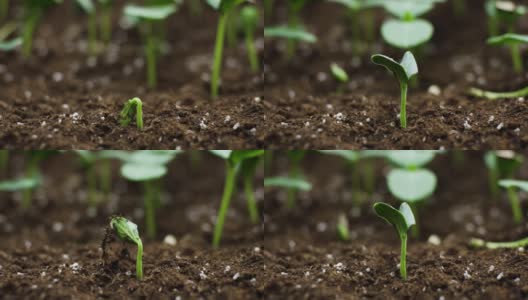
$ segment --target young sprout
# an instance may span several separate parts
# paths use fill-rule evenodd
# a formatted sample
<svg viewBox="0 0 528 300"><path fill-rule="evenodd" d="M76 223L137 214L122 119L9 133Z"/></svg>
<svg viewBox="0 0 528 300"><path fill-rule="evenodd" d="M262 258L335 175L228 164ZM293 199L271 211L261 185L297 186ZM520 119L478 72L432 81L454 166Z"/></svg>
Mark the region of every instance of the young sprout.
<svg viewBox="0 0 528 300"><path fill-rule="evenodd" d="M487 43L491 45L509 46L511 50L512 59L515 72L520 73L523 71L523 63L521 54L520 49L520 45L528 43L528 35L523 35L511 33L506 34L492 37L487 40Z"/></svg>
<svg viewBox="0 0 528 300"><path fill-rule="evenodd" d="M528 192L528 181L514 180L510 180L507 179L498 181L498 185L506 189L510 202L515 223L520 224L523 219L523 215L522 210L519 199L516 189L519 189Z"/></svg>
<svg viewBox="0 0 528 300"><path fill-rule="evenodd" d="M207 3L220 13L220 15L218 23L214 53L212 74L211 79L211 97L215 99L218 95L218 87L221 70L226 26L229 20L231 13L235 10L237 6L241 4L245 0L207 0Z"/></svg>
<svg viewBox="0 0 528 300"><path fill-rule="evenodd" d="M128 17L137 20L142 28L140 28L145 44L144 48L146 57L147 69L147 83L150 88L155 88L157 84L157 60L161 50L161 46L163 39L163 32L160 32L159 23L166 19L177 10L176 2L172 2L171 4L157 5L140 6L132 4L127 5L124 10L124 14Z"/></svg>
<svg viewBox="0 0 528 300"><path fill-rule="evenodd" d="M477 248L481 248L494 249L511 248L515 249L528 246L528 238L524 238L516 241L508 242L491 242L476 238L472 238L469 243L471 247Z"/></svg>
<svg viewBox="0 0 528 300"><path fill-rule="evenodd" d="M128 126L132 121L135 114L136 120L136 125L139 130L143 130L143 119L142 102L139 98L135 97L135 98L130 99L125 103L124 107L120 113L120 124L123 126Z"/></svg>
<svg viewBox="0 0 528 300"><path fill-rule="evenodd" d="M240 170L243 181L244 186L244 190L247 202L250 219L253 224L257 224L259 221L259 215L254 193L253 182L255 174L257 167L262 160L262 156L257 157L250 158L242 161L241 170Z"/></svg>
<svg viewBox="0 0 528 300"><path fill-rule="evenodd" d="M411 78L417 74L418 74L418 67L415 59L413 55L409 50L404 55L400 64L391 58L384 55L378 54L372 56L372 62L379 65L383 66L387 69L392 72L394 76L398 79L400 87L401 95L400 118L400 124L402 128L406 128L407 126L406 108L408 84Z"/></svg>
<svg viewBox="0 0 528 300"><path fill-rule="evenodd" d="M214 231L212 246L216 249L220 244L225 218L235 186L237 175L240 170L242 165L245 160L252 159L264 155L264 150L211 150L212 153L225 160L226 164L226 176L222 198Z"/></svg>
<svg viewBox="0 0 528 300"><path fill-rule="evenodd" d="M528 96L528 87L526 87L519 90L514 91L510 92L498 92L488 91L476 88L470 88L468 92L471 95L477 97L481 97L485 98L489 100L494 100L508 98L517 98L524 97Z"/></svg>
<svg viewBox="0 0 528 300"><path fill-rule="evenodd" d="M341 213L338 217L337 225L336 225L338 236L342 241L348 241L350 237L349 236L349 223L347 218L345 214Z"/></svg>
<svg viewBox="0 0 528 300"><path fill-rule="evenodd" d="M337 93L340 94L342 93L344 85L348 82L349 78L348 75L345 70L335 63L332 63L330 67L332 75L339 81L339 84L337 89Z"/></svg>
<svg viewBox="0 0 528 300"><path fill-rule="evenodd" d="M259 69L259 64L257 54L254 43L254 34L256 30L259 17L257 8L254 6L246 6L241 9L240 15L245 33L246 49L248 56L252 72L257 73Z"/></svg>
<svg viewBox="0 0 528 300"><path fill-rule="evenodd" d="M390 151L385 151L385 156L388 160L402 168L410 170L414 170L424 166L431 162L435 157L438 151L430 150L394 150Z"/></svg>
<svg viewBox="0 0 528 300"><path fill-rule="evenodd" d="M395 228L397 232L401 242L400 269L400 274L402 279L406 280L407 278L406 258L407 246L407 233L410 227L416 224L413 212L407 203L401 203L399 210L385 203L376 202L373 207L376 214L377 215Z"/></svg>
<svg viewBox="0 0 528 300"><path fill-rule="evenodd" d="M489 188L492 198L496 198L498 191L498 181L501 179L508 179L512 177L516 171L521 166L523 161L523 157L517 154L513 151L507 150L502 150L498 151L487 151L484 157L485 164L488 169L488 176Z"/></svg>
<svg viewBox="0 0 528 300"><path fill-rule="evenodd" d="M143 280L143 267L142 263L143 251L143 245L140 237L138 231L136 224L123 217L113 217L110 222L110 226L116 233L119 238L124 241L136 244L137 248L136 263L136 276L138 280Z"/></svg>
<svg viewBox="0 0 528 300"><path fill-rule="evenodd" d="M32 47L33 36L37 26L45 10L50 7L56 4L62 3L62 0L24 0L24 12L22 32L23 44L22 53L25 58L27 58L31 55Z"/></svg>
<svg viewBox="0 0 528 300"><path fill-rule="evenodd" d="M88 51L91 56L95 55L97 51L97 20L96 7L92 0L75 0L80 7L88 16Z"/></svg>
<svg viewBox="0 0 528 300"><path fill-rule="evenodd" d="M288 28L293 29L297 29L302 27L300 15L301 10L306 4L310 0L287 0L288 8ZM289 59L293 57L296 51L296 39L288 39L287 48L287 58Z"/></svg>

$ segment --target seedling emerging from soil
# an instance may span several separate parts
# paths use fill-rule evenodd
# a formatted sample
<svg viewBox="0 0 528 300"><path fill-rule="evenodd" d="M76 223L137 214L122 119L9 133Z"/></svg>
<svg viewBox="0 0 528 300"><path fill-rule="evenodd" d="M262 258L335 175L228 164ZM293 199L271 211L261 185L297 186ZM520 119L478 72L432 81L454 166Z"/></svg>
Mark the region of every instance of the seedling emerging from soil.
<svg viewBox="0 0 528 300"><path fill-rule="evenodd" d="M155 204L159 195L159 188L155 181L161 178L167 173L167 169L165 165L161 163L152 163L147 157L146 160L138 158L124 164L121 168L121 175L128 180L143 183L144 187L144 195L145 217L147 236L150 238L154 238L156 234L155 211ZM154 156L157 154L147 154L146 155Z"/></svg>
<svg viewBox="0 0 528 300"><path fill-rule="evenodd" d="M33 36L39 22L45 10L50 7L56 4L62 3L62 0L24 0L24 13L22 34L23 42L23 46L22 53L25 58L27 58L31 55L32 47Z"/></svg>
<svg viewBox="0 0 528 300"><path fill-rule="evenodd" d="M246 6L241 9L240 15L244 30L245 34L246 49L248 56L252 72L256 73L259 69L259 64L257 54L254 43L254 38L258 23L259 17L258 11L256 7L252 6Z"/></svg>
<svg viewBox="0 0 528 300"><path fill-rule="evenodd" d="M523 71L523 63L521 54L520 49L520 45L523 44L528 43L528 35L523 35L511 33L508 33L503 35L499 36L492 37L487 40L487 43L491 45L509 46L511 50L512 59L515 72L520 73Z"/></svg>
<svg viewBox="0 0 528 300"><path fill-rule="evenodd" d="M335 63L332 63L330 67L332 75L339 81L339 85L337 91L337 93L341 94L343 89L343 86L347 83L349 79L348 75L345 70Z"/></svg>
<svg viewBox="0 0 528 300"><path fill-rule="evenodd" d="M143 268L142 263L143 249L143 245L140 237L138 231L136 224L123 217L113 217L110 222L110 226L116 233L119 238L124 241L136 244L137 248L136 265L136 275L138 280L143 280Z"/></svg>
<svg viewBox="0 0 528 300"><path fill-rule="evenodd" d="M123 126L128 126L132 121L135 115L136 119L136 125L139 130L143 130L143 119L142 102L139 98L135 97L135 98L130 99L125 103L124 107L120 113L120 124Z"/></svg>
<svg viewBox="0 0 528 300"><path fill-rule="evenodd" d="M495 92L483 90L476 88L472 88L467 92L471 95L477 97L481 97L486 98L489 100L494 100L508 98L515 98L524 97L528 96L528 87L526 87L519 90L511 92Z"/></svg>
<svg viewBox="0 0 528 300"><path fill-rule="evenodd" d="M471 239L469 245L475 248L480 248L484 247L488 249L514 248L514 249L522 247L527 247L528 245L528 238L525 238L520 240L509 242L491 242L485 241L481 239L476 238L472 238L474 239Z"/></svg>
<svg viewBox="0 0 528 300"><path fill-rule="evenodd" d="M242 165L245 160L252 159L264 155L264 150L211 150L211 152L225 160L226 164L226 175L223 193L221 202L215 227L212 245L215 249L219 246L222 234L225 218L234 189L237 175L240 170Z"/></svg>
<svg viewBox="0 0 528 300"><path fill-rule="evenodd" d="M161 44L163 40L163 33L155 26L166 19L177 10L176 3L170 4L145 6L127 5L124 10L125 15L128 17L138 19L141 31L144 38L145 44L145 51L147 67L147 83L150 88L155 88L157 84L157 60L160 53Z"/></svg>
<svg viewBox="0 0 528 300"><path fill-rule="evenodd" d="M337 225L337 229L338 237L343 241L348 241L349 239L349 225L348 220L345 214L340 214L338 217Z"/></svg>
<svg viewBox="0 0 528 300"><path fill-rule="evenodd" d="M401 243L400 270L400 274L402 279L406 280L407 278L406 257L407 245L407 232L411 226L415 225L415 219L413 213L411 209L407 203L401 203L399 210L398 210L387 204L380 202L376 202L373 207L376 214L390 224L395 228L399 236Z"/></svg>
<svg viewBox="0 0 528 300"><path fill-rule="evenodd" d="M221 70L226 27L230 17L230 14L235 10L237 6L244 2L246 0L207 0L207 3L220 13L220 15L218 23L214 53L213 62L213 66L211 80L211 97L215 99L218 95L218 87Z"/></svg>
<svg viewBox="0 0 528 300"><path fill-rule="evenodd" d="M88 51L90 55L95 55L97 51L97 20L96 7L92 0L76 0L81 9L88 15Z"/></svg>
<svg viewBox="0 0 528 300"><path fill-rule="evenodd" d="M509 200L512 208L512 212L514 217L514 221L518 224L522 223L523 215L518 195L516 189L520 189L528 193L528 181L514 180L505 180L500 180L498 183L499 185L507 190Z"/></svg>
<svg viewBox="0 0 528 300"><path fill-rule="evenodd" d="M503 179L508 179L512 177L522 164L523 160L522 156L517 154L513 151L507 150L502 150L500 151L492 151L486 152L484 158L485 164L488 169L488 177L489 187L492 197L496 198L498 191L498 180Z"/></svg>
<svg viewBox="0 0 528 300"><path fill-rule="evenodd" d="M376 64L383 66L393 73L394 76L398 79L400 87L401 95L400 122L402 128L407 128L406 108L407 94L408 84L410 80L414 75L418 74L418 68L417 64L413 55L409 50L404 55L400 64L391 58L384 55L377 54L372 56L372 61Z"/></svg>

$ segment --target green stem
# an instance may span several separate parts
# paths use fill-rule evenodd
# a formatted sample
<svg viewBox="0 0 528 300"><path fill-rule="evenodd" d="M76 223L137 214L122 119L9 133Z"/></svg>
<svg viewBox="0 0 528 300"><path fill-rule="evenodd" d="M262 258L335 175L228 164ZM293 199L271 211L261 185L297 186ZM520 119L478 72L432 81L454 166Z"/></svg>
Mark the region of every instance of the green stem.
<svg viewBox="0 0 528 300"><path fill-rule="evenodd" d="M250 219L253 224L257 224L259 222L259 218L258 209L256 203L253 186L253 182L252 177L248 176L244 178L244 186Z"/></svg>
<svg viewBox="0 0 528 300"><path fill-rule="evenodd" d="M370 9L366 9L365 11L364 9L363 17L365 29L365 35L366 41L371 42L375 40L375 23L374 12Z"/></svg>
<svg viewBox="0 0 528 300"><path fill-rule="evenodd" d="M229 165L227 165L226 177L224 187L220 208L218 214L214 231L213 242L213 247L218 248L221 239L223 227L225 219L229 205L234 189L235 182L236 176L236 168Z"/></svg>
<svg viewBox="0 0 528 300"><path fill-rule="evenodd" d="M287 43L286 56L287 60L290 61L294 56L296 52L296 49L297 45L296 41L292 39L288 39ZM291 28L297 28L299 24L299 18L297 14L292 12L290 12L288 22L288 27Z"/></svg>
<svg viewBox="0 0 528 300"><path fill-rule="evenodd" d="M491 37L499 35L498 22L498 18L496 17L488 17L488 26L489 36Z"/></svg>
<svg viewBox="0 0 528 300"><path fill-rule="evenodd" d="M0 171L1 173L5 173L7 169L8 165L9 155L9 151L7 150L0 150Z"/></svg>
<svg viewBox="0 0 528 300"><path fill-rule="evenodd" d="M411 233L413 238L418 238L420 235L419 217L417 204L416 203L408 202L409 205L413 213L415 220L415 225L411 227Z"/></svg>
<svg viewBox="0 0 528 300"><path fill-rule="evenodd" d="M507 190L508 197L512 208L513 217L516 224L520 224L522 221L523 217L522 212L522 208L521 208L519 199L518 195L515 190L514 187L509 187Z"/></svg>
<svg viewBox="0 0 528 300"><path fill-rule="evenodd" d="M453 8L454 14L458 17L460 17L464 15L466 9L466 5L465 0L453 0Z"/></svg>
<svg viewBox="0 0 528 300"><path fill-rule="evenodd" d="M88 47L89 55L93 56L96 55L97 51L97 17L96 13L93 13L88 16Z"/></svg>
<svg viewBox="0 0 528 300"><path fill-rule="evenodd" d="M22 53L24 58L29 58L32 51L32 47L33 37L36 27L41 15L41 10L38 8L34 8L26 6L27 11L26 14L27 14L24 21L23 30L22 37L23 35L23 42Z"/></svg>
<svg viewBox="0 0 528 300"><path fill-rule="evenodd" d="M218 95L218 86L221 69L222 61L222 56L224 44L226 23L229 17L228 13L224 13L220 15L218 25L215 45L213 67L211 81L211 97L215 99Z"/></svg>
<svg viewBox="0 0 528 300"><path fill-rule="evenodd" d="M528 96L528 87L526 87L519 90L510 92L495 92L483 90L476 88L472 88L467 92L471 95L477 97L483 97L492 100L507 98L515 98Z"/></svg>
<svg viewBox="0 0 528 300"><path fill-rule="evenodd" d="M497 185L498 177L498 171L496 168L492 168L488 170L488 180L490 193L492 198L495 199L496 199L498 192L498 183Z"/></svg>
<svg viewBox="0 0 528 300"><path fill-rule="evenodd" d="M143 279L143 267L142 263L143 251L143 245L141 240L138 240L137 243L137 248L136 267L136 273L138 281Z"/></svg>
<svg viewBox="0 0 528 300"><path fill-rule="evenodd" d="M264 0L264 11L265 15L271 16L273 12L273 0Z"/></svg>
<svg viewBox="0 0 528 300"><path fill-rule="evenodd" d="M287 192L287 208L290 209L290 210L294 208L296 200L297 189L293 188L289 188ZM290 178L298 178L300 174L300 171L299 166L297 161L293 161L292 164L289 175Z"/></svg>
<svg viewBox="0 0 528 300"><path fill-rule="evenodd" d="M484 247L490 249L511 248L517 248L524 247L528 246L528 238L525 238L520 240L509 242L487 242L481 239L474 238L470 240L470 245L477 248Z"/></svg>
<svg viewBox="0 0 528 300"><path fill-rule="evenodd" d="M27 165L26 172L26 176L29 177L34 177L38 175L37 164L38 160L35 158L29 158L28 167ZM25 210L29 209L31 202L33 193L33 189L29 188L31 189L25 189L23 192L22 197L23 195L22 202L22 209Z"/></svg>
<svg viewBox="0 0 528 300"><path fill-rule="evenodd" d="M105 159L101 161L100 177L101 179L101 188L103 192L107 195L110 193L112 181L111 164L111 160L109 159Z"/></svg>
<svg viewBox="0 0 528 300"><path fill-rule="evenodd" d="M8 14L9 6L9 1L7 0L0 0L0 21L6 18Z"/></svg>
<svg viewBox="0 0 528 300"><path fill-rule="evenodd" d="M110 42L112 34L112 6L110 5L105 5L103 8L102 12L101 29L101 37L103 41L107 44Z"/></svg>
<svg viewBox="0 0 528 300"><path fill-rule="evenodd" d="M401 277L403 280L407 280L407 272L406 261L407 241L407 233L406 235L405 233L400 235L401 243L401 247L400 266L400 273Z"/></svg>
<svg viewBox="0 0 528 300"><path fill-rule="evenodd" d="M523 64L520 49L520 45L516 44L514 44L510 46L511 48L511 52L513 64L515 72L520 73L523 71Z"/></svg>
<svg viewBox="0 0 528 300"><path fill-rule="evenodd" d="M400 120L401 128L405 128L407 127L406 108L407 94L407 90L408 88L407 83L403 82L400 83L401 93L401 101L400 116Z"/></svg>
<svg viewBox="0 0 528 300"><path fill-rule="evenodd" d="M350 10L350 14L352 35L351 41L353 54L356 56L361 54L361 30L359 20L359 13L357 10L353 9L354 10Z"/></svg>
<svg viewBox="0 0 528 300"><path fill-rule="evenodd" d="M157 44L156 37L154 37L152 31L148 35L146 41L146 45L145 52L146 50L147 68L147 82L149 88L155 88L157 84L157 70L156 72L157 64L156 60L157 56Z"/></svg>
<svg viewBox="0 0 528 300"><path fill-rule="evenodd" d="M259 70L259 66L257 54L254 43L253 32L251 28L247 28L246 31L246 47L250 64L252 73L257 73Z"/></svg>
<svg viewBox="0 0 528 300"><path fill-rule="evenodd" d="M88 166L86 171L87 173L87 186L88 190L87 192L88 198L88 202L89 206L94 207L97 205L97 198L96 191L97 179L94 165L89 165L91 166Z"/></svg>
<svg viewBox="0 0 528 300"><path fill-rule="evenodd" d="M144 198L145 214L145 218L147 235L149 238L154 239L156 234L155 211L153 197L154 199L155 193L153 183L151 180L144 182L145 194Z"/></svg>
<svg viewBox="0 0 528 300"><path fill-rule="evenodd" d="M363 168L362 168L364 172L363 172L365 184L365 189L368 193L370 196L373 193L375 184L375 178L374 165L372 161L366 161L364 164Z"/></svg>
<svg viewBox="0 0 528 300"><path fill-rule="evenodd" d="M227 21L226 27L227 33L227 42L228 48L233 48L236 46L237 42L237 20L236 16L237 12L235 8L230 14L230 16Z"/></svg>

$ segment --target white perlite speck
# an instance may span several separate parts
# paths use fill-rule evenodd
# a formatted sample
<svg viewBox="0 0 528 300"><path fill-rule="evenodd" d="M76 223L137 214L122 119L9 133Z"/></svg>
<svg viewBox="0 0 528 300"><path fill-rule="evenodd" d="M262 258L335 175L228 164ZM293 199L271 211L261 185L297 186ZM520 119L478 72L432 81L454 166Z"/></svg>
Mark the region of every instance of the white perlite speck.
<svg viewBox="0 0 528 300"><path fill-rule="evenodd" d="M439 96L441 93L441 92L440 88L436 85L431 85L428 89L428 93L431 94L435 96Z"/></svg>
<svg viewBox="0 0 528 300"><path fill-rule="evenodd" d="M471 279L471 275L469 274L468 270L465 270L463 275L465 279Z"/></svg>
<svg viewBox="0 0 528 300"><path fill-rule="evenodd" d="M488 269L488 273L494 271L495 270L495 266L494 265L490 265L490 267Z"/></svg>
<svg viewBox="0 0 528 300"><path fill-rule="evenodd" d="M237 122L233 127L233 130L237 130L240 126L240 123Z"/></svg>
<svg viewBox="0 0 528 300"><path fill-rule="evenodd" d="M467 130L471 129L471 125L469 123L467 119L465 120L463 125L466 130Z"/></svg>
<svg viewBox="0 0 528 300"><path fill-rule="evenodd" d="M434 234L430 236L429 235L428 242L429 243L436 246L440 245L441 241L441 239L436 235Z"/></svg>
<svg viewBox="0 0 528 300"><path fill-rule="evenodd" d="M335 263L334 267L336 270L341 271L345 269L345 265L344 267L343 263L340 262L336 264Z"/></svg>
<svg viewBox="0 0 528 300"><path fill-rule="evenodd" d="M227 265L224 270L224 273L226 273L230 271L231 269L232 268L228 265Z"/></svg>
<svg viewBox="0 0 528 300"><path fill-rule="evenodd" d="M504 126L505 125L501 122L497 127L496 129L499 130L501 130Z"/></svg>
<svg viewBox="0 0 528 300"><path fill-rule="evenodd" d="M171 246L175 246L177 242L176 238L172 235L170 234L166 236L165 237L163 242L165 242L163 243Z"/></svg>
<svg viewBox="0 0 528 300"><path fill-rule="evenodd" d="M203 270L201 271L200 271L199 275L200 279L204 280L207 279L207 275L205 274Z"/></svg>
<svg viewBox="0 0 528 300"><path fill-rule="evenodd" d="M504 275L502 271L499 275L498 273L498 276L496 278L497 280L501 280L502 279Z"/></svg>
<svg viewBox="0 0 528 300"><path fill-rule="evenodd" d="M233 280L237 280L240 276L240 273L237 272L233 277Z"/></svg>

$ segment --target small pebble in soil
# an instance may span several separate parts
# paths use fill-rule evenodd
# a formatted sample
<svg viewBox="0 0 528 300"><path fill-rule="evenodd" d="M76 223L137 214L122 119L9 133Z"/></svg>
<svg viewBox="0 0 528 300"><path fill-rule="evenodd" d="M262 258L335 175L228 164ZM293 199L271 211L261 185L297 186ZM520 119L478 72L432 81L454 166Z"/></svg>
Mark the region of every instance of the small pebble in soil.
<svg viewBox="0 0 528 300"><path fill-rule="evenodd" d="M233 130L237 130L240 126L240 123L237 122L233 127Z"/></svg>
<svg viewBox="0 0 528 300"><path fill-rule="evenodd" d="M496 278L497 280L501 280L502 279L504 275L502 271L501 274L500 272Z"/></svg>
<svg viewBox="0 0 528 300"><path fill-rule="evenodd" d="M428 89L428 93L435 96L439 96L441 93L441 92L440 88L436 85L430 85Z"/></svg>
<svg viewBox="0 0 528 300"><path fill-rule="evenodd" d="M165 245L166 244L171 246L175 246L177 242L176 238L171 234L167 235L166 235L163 241Z"/></svg>
<svg viewBox="0 0 528 300"><path fill-rule="evenodd" d="M440 245L441 241L441 239L436 235L434 234L430 236L429 235L428 242L429 243L436 246Z"/></svg>
<svg viewBox="0 0 528 300"><path fill-rule="evenodd" d="M283 276L287 276L288 274L289 273L283 272L279 273Z"/></svg>
<svg viewBox="0 0 528 300"><path fill-rule="evenodd" d="M52 226L52 230L55 232L60 232L62 231L64 227L62 223L60 222L54 222Z"/></svg>
<svg viewBox="0 0 528 300"><path fill-rule="evenodd" d="M237 272L233 277L233 280L237 280L240 276L240 273Z"/></svg>
<svg viewBox="0 0 528 300"><path fill-rule="evenodd" d="M502 122L497 126L497 130L499 130L499 131L503 128L504 124Z"/></svg>
<svg viewBox="0 0 528 300"><path fill-rule="evenodd" d="M520 282L520 278L518 277L514 279L514 283L517 284L521 283Z"/></svg>
<svg viewBox="0 0 528 300"><path fill-rule="evenodd" d="M334 267L336 270L341 271L345 269L345 267L343 263L340 262L336 264L335 263Z"/></svg>
<svg viewBox="0 0 528 300"><path fill-rule="evenodd" d="M204 272L204 270L201 270L199 274L200 279L204 280L207 279L207 276Z"/></svg>
<svg viewBox="0 0 528 300"><path fill-rule="evenodd" d="M231 269L230 265L227 265L224 270L224 273L226 273L230 271Z"/></svg>
<svg viewBox="0 0 528 300"><path fill-rule="evenodd" d="M525 248L524 250L524 247L519 247L517 250L520 252L524 252Z"/></svg>
<svg viewBox="0 0 528 300"><path fill-rule="evenodd" d="M259 253L261 249L259 247L255 247L254 250L254 252Z"/></svg>
<svg viewBox="0 0 528 300"><path fill-rule="evenodd" d="M471 275L469 274L468 270L465 270L463 275L466 280L469 279L471 279Z"/></svg>
<svg viewBox="0 0 528 300"><path fill-rule="evenodd" d="M324 222L319 222L317 225L317 231L320 232L325 232L327 229L327 224Z"/></svg>
<svg viewBox="0 0 528 300"><path fill-rule="evenodd" d="M495 266L494 265L490 265L490 267L488 269L488 273L494 271L495 270Z"/></svg>
<svg viewBox="0 0 528 300"><path fill-rule="evenodd" d="M254 285L255 285L256 282L256 278L252 278L250 281L251 284Z"/></svg>

